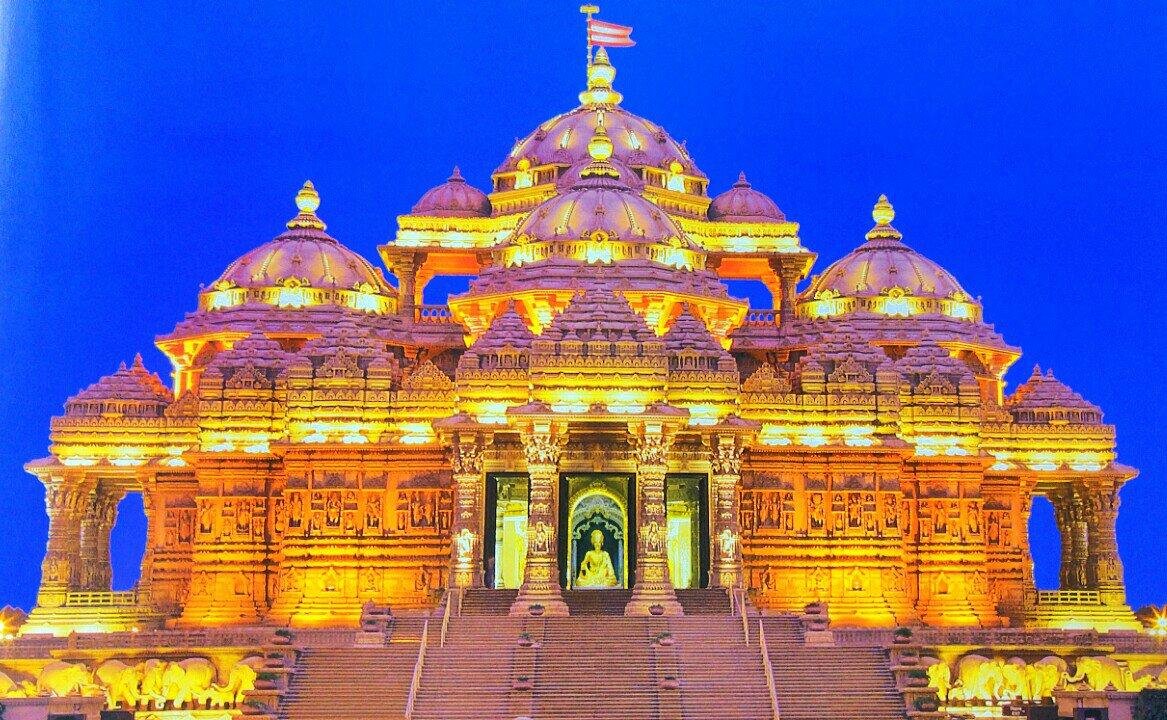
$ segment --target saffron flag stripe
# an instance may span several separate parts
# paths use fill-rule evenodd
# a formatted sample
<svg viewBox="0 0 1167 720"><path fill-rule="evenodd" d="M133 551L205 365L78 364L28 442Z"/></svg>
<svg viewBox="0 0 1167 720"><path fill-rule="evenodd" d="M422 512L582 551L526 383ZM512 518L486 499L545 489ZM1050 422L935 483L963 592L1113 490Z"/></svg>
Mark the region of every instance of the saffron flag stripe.
<svg viewBox="0 0 1167 720"><path fill-rule="evenodd" d="M588 23L588 36L590 44L609 47L630 47L636 44L631 38L632 27L619 25L589 18Z"/></svg>

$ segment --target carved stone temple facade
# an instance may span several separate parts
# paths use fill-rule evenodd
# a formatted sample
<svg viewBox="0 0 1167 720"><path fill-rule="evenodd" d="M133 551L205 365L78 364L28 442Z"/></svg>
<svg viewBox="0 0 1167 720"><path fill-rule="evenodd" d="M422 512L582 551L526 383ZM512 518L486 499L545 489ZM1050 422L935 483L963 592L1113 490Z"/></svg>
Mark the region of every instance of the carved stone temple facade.
<svg viewBox="0 0 1167 720"><path fill-rule="evenodd" d="M516 589L512 613L566 614L566 590L629 591L627 615L678 615L678 589L716 587L742 592L759 609L800 611L815 600L827 603L833 623L844 626L1138 627L1126 602L1115 534L1119 490L1136 472L1116 462L1115 433L1095 406L1040 368L1010 393L1002 377L1021 354L984 320L982 306L948 272L904 243L888 198L878 197L871 229L856 227L856 250L811 276L817 255L800 242L799 226L743 177L718 195L686 149L655 123L624 110L607 54L598 51L578 106L543 123L508 150L485 194L455 172L398 219L396 237L378 249L396 282L327 233L311 182L296 195L297 213L279 236L243 254L198 295L198 307L156 342L174 366L170 386L136 360L73 396L51 426L49 455L26 466L44 484L50 524L40 594L24 633L159 627L356 626L365 604L432 608L444 587ZM140 582L133 592L110 591L109 538L118 503L127 493L141 493L150 523ZM1033 498L1052 501L1062 539L1061 589L1036 590L1027 531ZM442 275L473 275L469 289L437 307L420 302L428 281ZM759 279L772 293L774 309L756 309L726 290L731 279Z"/></svg>

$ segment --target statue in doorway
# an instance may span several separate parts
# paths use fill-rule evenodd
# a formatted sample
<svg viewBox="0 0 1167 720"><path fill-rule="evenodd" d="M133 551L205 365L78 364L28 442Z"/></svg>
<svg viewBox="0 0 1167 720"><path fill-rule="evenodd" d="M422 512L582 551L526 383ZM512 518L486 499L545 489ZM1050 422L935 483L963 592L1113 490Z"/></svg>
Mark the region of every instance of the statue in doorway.
<svg viewBox="0 0 1167 720"><path fill-rule="evenodd" d="M604 532L597 527L590 534L592 549L587 552L580 564L579 572L575 583L575 587L588 588L616 587L618 583L611 557L609 553L603 549L604 539Z"/></svg>

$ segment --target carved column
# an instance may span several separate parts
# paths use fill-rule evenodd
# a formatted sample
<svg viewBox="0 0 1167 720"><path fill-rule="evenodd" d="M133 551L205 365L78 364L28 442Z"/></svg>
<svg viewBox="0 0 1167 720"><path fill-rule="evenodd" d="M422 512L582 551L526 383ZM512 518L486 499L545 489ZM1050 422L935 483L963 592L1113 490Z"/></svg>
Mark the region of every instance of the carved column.
<svg viewBox="0 0 1167 720"><path fill-rule="evenodd" d="M484 501L485 479L483 468L484 445L478 433L458 433L452 439L450 451L453 470L454 492L454 515L451 532L451 562L449 586L463 588L483 586L482 546L483 530L483 519L482 506Z"/></svg>
<svg viewBox="0 0 1167 720"><path fill-rule="evenodd" d="M712 451L711 464L712 473L710 493L713 504L712 511L713 521L710 552L710 585L727 588L741 588L743 583L738 487L740 483L742 448L734 436L722 436L715 439L716 444Z"/></svg>
<svg viewBox="0 0 1167 720"><path fill-rule="evenodd" d="M667 533L666 478L668 454L673 438L659 431L645 431L636 440L637 543L636 576L631 598L625 609L625 615L650 615L658 605L665 615L682 615L683 611L678 601L669 576L667 549Z"/></svg>
<svg viewBox="0 0 1167 720"><path fill-rule="evenodd" d="M1098 588L1103 603L1111 605L1126 605L1123 569L1118 550L1116 531L1116 523L1119 504L1118 487L1112 480L1087 484L1080 489L1084 505L1087 509L1089 522L1087 574L1092 586Z"/></svg>
<svg viewBox="0 0 1167 720"><path fill-rule="evenodd" d="M137 588L139 604L150 604L152 600L155 547L163 543L159 536L161 528L165 526L165 511L164 503L160 501L154 485L152 481L143 486L141 491L144 512L146 517L146 542L141 564Z"/></svg>
<svg viewBox="0 0 1167 720"><path fill-rule="evenodd" d="M1036 602L1036 586L1033 557L1029 534L1029 524L1032 513L1032 485L1023 488L1019 498L1019 520L1015 525L1022 554L1022 601L1024 606L1033 606Z"/></svg>
<svg viewBox="0 0 1167 720"><path fill-rule="evenodd" d="M1055 510L1055 515L1059 528L1061 544L1061 556L1060 585L1061 589L1086 589L1089 585L1086 568L1088 556L1088 529L1082 496L1071 487L1049 494Z"/></svg>
<svg viewBox="0 0 1167 720"><path fill-rule="evenodd" d="M58 478L43 478L46 485L46 510L49 517L49 532L45 556L42 566L42 578L37 601L38 607L59 607L64 605L68 591L80 585L81 561L80 545L81 521L88 506L90 490L77 483Z"/></svg>
<svg viewBox="0 0 1167 720"><path fill-rule="evenodd" d="M547 432L525 433L522 439L529 477L529 492L526 557L523 583L511 608L511 615L527 615L536 604L542 606L544 615L568 615L568 608L562 597L559 574L557 530L558 520L558 465L561 449L558 438Z"/></svg>
<svg viewBox="0 0 1167 720"><path fill-rule="evenodd" d="M399 312L403 317L412 320L415 314L416 300L417 295L416 282L418 267L416 252L401 252L393 254L391 270L398 280L398 288Z"/></svg>
<svg viewBox="0 0 1167 720"><path fill-rule="evenodd" d="M779 313L779 325L784 328L788 327L795 315L797 292L797 284L802 275L803 266L805 259L800 257L796 258L779 257L771 259L771 267L777 275L780 281L780 302L774 304Z"/></svg>
<svg viewBox="0 0 1167 720"><path fill-rule="evenodd" d="M100 486L88 497L80 519L80 541L79 554L81 575L78 589L93 591L109 591L112 587L112 571L110 559L110 535L116 519L118 504L124 495L121 490Z"/></svg>

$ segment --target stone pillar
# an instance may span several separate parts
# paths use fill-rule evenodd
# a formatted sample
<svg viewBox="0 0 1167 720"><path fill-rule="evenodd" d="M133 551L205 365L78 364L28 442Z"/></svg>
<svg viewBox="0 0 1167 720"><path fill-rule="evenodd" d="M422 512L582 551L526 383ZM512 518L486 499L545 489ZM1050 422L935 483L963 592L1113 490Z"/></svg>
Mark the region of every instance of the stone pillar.
<svg viewBox="0 0 1167 720"><path fill-rule="evenodd" d="M458 588L479 587L483 586L482 542L483 534L483 505L485 494L485 477L483 471L484 444L477 433L457 433L452 438L450 451L453 470L454 492L454 515L451 532L451 561L449 586Z"/></svg>
<svg viewBox="0 0 1167 720"><path fill-rule="evenodd" d="M548 432L524 433L522 440L529 476L529 492L526 558L523 583L511 608L511 615L528 615L533 606L543 606L542 615L568 615L568 608L562 597L559 574L557 530L558 520L558 494L559 488L558 463L561 452L559 439Z"/></svg>
<svg viewBox="0 0 1167 720"><path fill-rule="evenodd" d="M788 328L795 316L797 293L797 284L802 275L802 268L805 261L802 257L794 258L779 257L771 259L771 267L778 276L780 283L780 302L774 304L779 313L779 323L781 327Z"/></svg>
<svg viewBox="0 0 1167 720"><path fill-rule="evenodd" d="M59 478L43 478L46 485L46 510L49 517L49 531L45 557L42 566L42 577L37 600L38 607L59 607L65 604L67 592L80 586L81 562L80 542L81 534L81 521L86 511L91 491L75 482Z"/></svg>
<svg viewBox="0 0 1167 720"><path fill-rule="evenodd" d="M1110 605L1126 605L1123 569L1118 550L1116 531L1116 523L1119 504L1118 485L1112 481L1091 482L1079 489L1088 513L1089 531L1087 542L1087 575L1093 587L1098 589L1103 603Z"/></svg>
<svg viewBox="0 0 1167 720"><path fill-rule="evenodd" d="M1061 544L1061 556L1060 585L1061 589L1086 589L1089 585L1086 568L1088 556L1088 530L1082 496L1071 487L1049 494L1055 510L1055 515L1059 528Z"/></svg>
<svg viewBox="0 0 1167 720"><path fill-rule="evenodd" d="M716 437L711 459L712 472L710 494L713 505L711 509L713 518L710 540L710 582L712 586L733 589L743 587L743 573L738 487L740 483L740 475L742 448L734 436Z"/></svg>
<svg viewBox="0 0 1167 720"><path fill-rule="evenodd" d="M1032 486L1023 488L1019 498L1019 521L1015 526L1017 532L1022 553L1022 601L1024 606L1031 606L1035 604L1037 596L1033 557L1029 534L1029 524L1032 512Z"/></svg>
<svg viewBox="0 0 1167 720"><path fill-rule="evenodd" d="M666 478L668 454L672 438L659 431L653 432L647 431L636 439L638 446L636 452L637 538L636 576L631 598L625 609L625 615L650 615L656 605L664 615L682 615L683 612L670 581L667 554L667 533Z"/></svg>
<svg viewBox="0 0 1167 720"><path fill-rule="evenodd" d="M391 270L398 279L398 287L399 311L400 315L410 320L414 319L417 302L416 298L417 294L416 282L418 267L415 253L406 253L396 254L393 258Z"/></svg>
<svg viewBox="0 0 1167 720"><path fill-rule="evenodd" d="M153 576L153 570L155 554L155 547L162 544L162 539L158 537L165 524L165 511L164 503L159 500L154 486L152 482L143 486L141 493L144 511L146 518L146 542L140 568L139 580L137 586L139 604L152 604Z"/></svg>
<svg viewBox="0 0 1167 720"><path fill-rule="evenodd" d="M79 589L90 591L109 591L112 587L112 571L110 559L110 535L117 516L118 505L125 493L117 489L99 486L89 497L80 520L80 540L79 555L81 570Z"/></svg>

